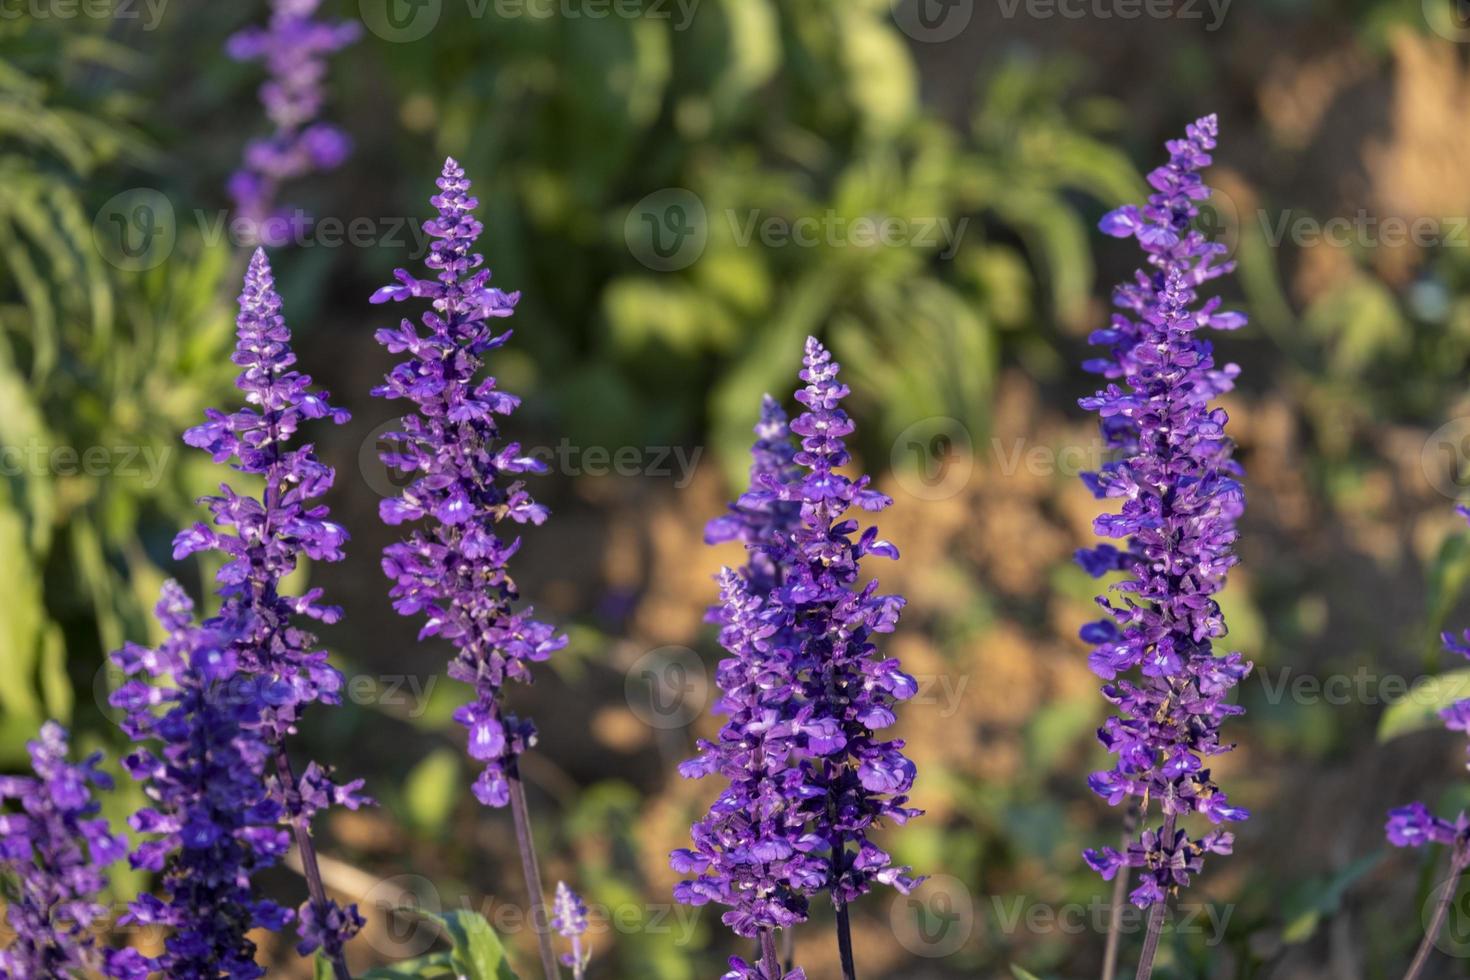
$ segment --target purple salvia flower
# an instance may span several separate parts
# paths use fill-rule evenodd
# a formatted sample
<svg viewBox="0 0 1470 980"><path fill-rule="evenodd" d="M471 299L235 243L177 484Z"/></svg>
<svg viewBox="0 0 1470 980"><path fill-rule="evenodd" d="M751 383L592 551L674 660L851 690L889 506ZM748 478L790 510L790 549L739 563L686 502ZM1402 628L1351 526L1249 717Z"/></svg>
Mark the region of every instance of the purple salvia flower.
<svg viewBox="0 0 1470 980"><path fill-rule="evenodd" d="M111 696L111 704L125 712L122 728L136 746L122 762L131 776L142 783L150 804L130 818L132 829L148 838L129 856L134 867L162 875L162 897L146 893L134 901L121 923L163 926L172 930L161 956L145 961L134 955L130 969L113 969L116 975L141 978L151 971L182 980L225 977L246 980L266 975L254 960L256 947L246 934L257 927L279 932L291 918L290 912L256 896L252 876L278 862L288 850L290 836L279 826L283 810L260 776L273 753L263 721L266 710L262 688L240 670L236 637L224 631L224 620L196 626L192 602L176 582L166 583L156 613L168 637L156 650L129 644L111 658L129 679Z"/></svg>
<svg viewBox="0 0 1470 980"><path fill-rule="evenodd" d="M807 919L809 898L827 884L831 869L827 839L808 831L809 819L799 806L809 779L797 754L803 743L797 731L803 681L795 642L772 644L779 628L773 622L785 611L752 592L749 582L728 568L721 571L721 644L733 655L719 663L716 680L722 694L712 710L728 717L716 742L699 741L699 756L679 766L686 779L718 774L729 782L706 816L692 826L693 848L674 851L670 862L675 871L696 876L677 885L674 894L679 902L698 907L713 901L728 907L721 920L739 936L754 938L764 929L788 928Z"/></svg>
<svg viewBox="0 0 1470 980"><path fill-rule="evenodd" d="M808 385L795 396L808 409L788 427L802 442L789 457L773 406L767 404L750 488L721 526L750 547L753 558L742 573L721 572L721 644L733 655L720 663L717 679L722 695L714 709L729 717L716 742L700 741L698 757L680 766L686 778L719 773L729 785L692 830L694 846L672 854L674 870L695 876L676 887L676 899L691 905L717 902L730 907L721 919L740 936L760 936L766 951L759 967L733 959L731 977L766 977L772 973L771 931L805 921L811 896L829 890L843 923L847 904L879 882L906 892L917 883L868 838L870 830L885 820L901 824L920 812L905 806L915 773L898 740L882 740L876 732L895 723L894 707L918 688L893 659L877 659L872 635L893 631L904 599L877 593L877 584L858 585L860 560L868 554L897 558L896 548L846 516L853 505L879 511L892 501L868 487L868 477L852 480L837 471L851 460L842 440L854 427L839 405L849 390L837 380L838 365L814 338L808 338L801 376ZM850 951L845 928L841 928L845 965Z"/></svg>
<svg viewBox="0 0 1470 980"><path fill-rule="evenodd" d="M315 172L336 169L351 153L351 140L338 126L316 121L322 110L328 56L353 43L360 36L360 25L353 21L324 22L314 18L321 0L272 0L272 13L267 27L245 29L228 38L226 52L236 61L264 60L268 76L260 90L260 100L275 131L269 136L248 142L242 166L229 179L228 190L235 203L236 215L252 226L254 243L285 245L290 237L285 227L267 229L265 222L278 217L276 194L283 183Z"/></svg>
<svg viewBox="0 0 1470 980"><path fill-rule="evenodd" d="M455 719L469 731L469 753L485 767L473 790L484 805L502 808L510 801L509 768L535 737L533 724L502 713L501 692L506 680L531 681L531 666L565 646L567 637L512 606L519 593L506 565L521 543L498 534L500 522L541 524L548 512L525 491L521 475L545 472L545 464L523 453L517 443L500 444L498 417L512 414L520 399L497 389L494 377L479 378L484 355L506 343L512 332L494 333L488 321L511 316L520 295L488 287L490 272L472 249L482 229L463 169L449 158L437 183L441 192L430 200L439 213L423 225L434 241L426 264L436 277L422 280L399 268L396 283L375 292L373 303L423 298L433 307L421 315L423 331L407 318L396 328L378 330L376 337L391 352L410 356L392 369L374 396L413 401L415 411L403 417L395 451L383 453L383 463L414 478L401 494L380 503L381 517L390 525L424 521L406 540L386 547L382 566L394 584L390 593L399 614L426 616L420 637L441 636L458 648L449 675L474 687L474 700L456 711Z"/></svg>
<svg viewBox="0 0 1470 980"><path fill-rule="evenodd" d="M730 969L721 976L721 980L806 980L806 975L803 969L797 968L789 972L770 973L759 963L752 964L740 957L731 957L728 962Z"/></svg>
<svg viewBox="0 0 1470 980"><path fill-rule="evenodd" d="M325 418L342 425L349 413L330 404L326 393L312 390L310 378L294 369L295 357L266 254L257 248L246 272L237 323L238 341L232 360L243 369L236 382L248 405L230 414L209 409L206 422L185 432L185 443L209 452L216 462L231 462L236 471L260 477L264 485L259 500L222 484L220 495L202 498L213 518L214 527L199 522L175 537L175 559L206 549L218 550L227 560L216 576L223 602L218 619L207 624L232 638L231 652L241 672L258 686L263 708L258 724L273 752L270 783L286 820L302 840L317 812L335 804L355 809L367 802L359 793L363 781L336 786L325 768L311 762L297 779L285 751L285 739L295 732L300 713L309 703L340 704L342 678L303 621L337 622L341 610L322 603L320 588L299 596L282 593L280 584L303 560L339 561L347 535L317 500L332 486L334 471L316 458L312 445L292 446L302 422ZM363 923L355 908L340 909L324 897L312 896L298 917L302 956L322 948L334 962Z"/></svg>
<svg viewBox="0 0 1470 980"><path fill-rule="evenodd" d="M48 721L28 747L33 777L0 777L0 868L14 887L0 889L6 908L6 919L16 938L0 954L0 974L18 980L48 980L100 973L105 960L95 941L92 929L108 915L98 896L108 883L103 869L126 855L127 840L112 833L107 821L98 817L100 806L93 793L112 789L112 779L100 769L100 752L77 764L69 763L68 733L60 724Z"/></svg>
<svg viewBox="0 0 1470 980"><path fill-rule="evenodd" d="M573 970L575 980L583 980L591 957L590 945L584 946L584 938L589 926L587 909L581 897L563 882L558 882L553 903L551 927L571 943L571 951L562 957L562 962Z"/></svg>
<svg viewBox="0 0 1470 980"><path fill-rule="evenodd" d="M800 522L800 502L774 499L762 488L768 478L784 484L800 481L802 470L795 463L796 448L792 440L788 418L778 402L768 394L762 400L760 420L755 428L757 440L752 447L752 464L750 470L750 487L754 494L747 493L730 506L727 513L708 522L704 536L707 545L738 541L748 550L749 558L741 573L756 595L767 596L784 575L774 564L771 555L779 551L783 542L789 542ZM720 622L721 605L711 608L710 621Z"/></svg>
<svg viewBox="0 0 1470 980"><path fill-rule="evenodd" d="M1178 817L1198 811L1216 824L1248 818L1213 782L1207 760L1232 748L1218 740L1220 723L1243 709L1226 702L1230 691L1252 668L1238 653L1215 655L1211 643L1227 632L1215 597L1225 584L1244 500L1224 412L1209 402L1232 387L1238 368L1216 369L1211 344L1199 336L1201 328L1234 329L1245 321L1239 313L1220 312L1217 297L1197 305L1196 286L1230 271L1234 263L1214 264L1226 247L1209 242L1191 225L1209 191L1199 176L1215 144L1218 124L1212 115L1189 126L1186 139L1169 142L1170 162L1149 174L1155 191L1145 208L1124 207L1103 218L1101 228L1110 235L1135 237L1147 255L1147 266L1113 294L1120 312L1090 339L1109 354L1086 365L1109 380L1105 388L1079 404L1100 414L1103 438L1117 458L1083 480L1099 499L1122 500L1121 508L1094 521L1098 534L1127 542L1078 552L1078 561L1090 574L1125 573L1114 589L1125 597L1121 604L1097 598L1109 617L1083 627L1081 637L1094 647L1089 664L1107 683L1102 692L1118 711L1099 732L1099 739L1117 758L1113 768L1092 775L1090 787L1114 806L1133 796L1144 808L1157 801L1166 819L1161 830L1147 830L1122 853L1110 847L1086 853L1087 862L1109 880L1124 866L1143 870L1131 900L1143 908L1159 902L1201 869L1204 852L1229 853L1234 836L1217 829L1196 840L1177 827Z"/></svg>
<svg viewBox="0 0 1470 980"><path fill-rule="evenodd" d="M1461 811L1453 822L1434 816L1421 801L1391 810L1386 828L1386 836L1391 843L1400 847L1418 847L1430 844L1444 844L1452 847L1451 863L1457 872L1470 865L1470 811ZM1440 715L1448 729L1470 734L1470 698L1458 700L1442 710ZM1441 635L1445 651L1470 659L1470 630L1459 637L1449 631ZM1455 508L1461 516L1470 522L1470 507L1462 506Z"/></svg>

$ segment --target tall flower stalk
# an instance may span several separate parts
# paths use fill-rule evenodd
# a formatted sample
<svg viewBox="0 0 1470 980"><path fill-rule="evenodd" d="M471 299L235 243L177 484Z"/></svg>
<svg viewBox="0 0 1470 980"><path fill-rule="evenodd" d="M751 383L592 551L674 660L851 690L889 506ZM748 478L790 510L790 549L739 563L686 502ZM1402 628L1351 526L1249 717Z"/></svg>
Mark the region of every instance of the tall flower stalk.
<svg viewBox="0 0 1470 980"><path fill-rule="evenodd" d="M220 495L203 498L215 527L200 522L178 534L174 547L174 558L214 549L227 559L216 576L223 604L214 627L231 637L231 651L241 672L255 682L264 698L258 726L271 755L262 771L298 846L310 897L298 913L299 951L304 957L322 949L340 980L348 978L344 945L364 924L355 907L342 908L326 896L310 830L317 813L335 804L355 809L368 801L359 795L362 780L338 786L325 769L313 761L297 776L286 748L302 713L311 704L339 705L343 680L305 624L310 619L334 624L341 616L340 608L323 604L320 588L296 596L283 593L281 583L305 559L339 562L347 535L318 501L332 485L334 472L318 460L311 445L292 445L301 423L319 418L345 424L349 413L329 404L327 393L312 391L310 378L294 369L295 357L266 254L257 248L245 276L233 362L243 369L236 382L248 405L234 412L208 411L205 423L186 431L185 442L210 453L215 461L263 480L263 493L258 499L222 484Z"/></svg>
<svg viewBox="0 0 1470 980"><path fill-rule="evenodd" d="M127 839L112 833L94 794L112 789L112 779L100 769L100 752L78 763L70 763L68 732L57 722L46 722L28 748L33 776L0 777L0 869L10 881L0 894L6 906L6 922L16 937L0 954L0 974L18 980L46 980L101 974L105 960L92 931L108 914L96 897L107 885L106 867L126 855Z"/></svg>
<svg viewBox="0 0 1470 980"><path fill-rule="evenodd" d="M788 426L801 443L791 454L777 413L766 405L749 489L710 537L741 539L752 554L743 572L721 572L721 644L733 655L720 663L717 711L728 716L717 742L700 741L698 757L680 766L685 777L723 775L729 784L692 832L694 847L673 853L674 869L695 876L675 888L679 901L698 906L713 901L729 907L722 919L736 934L760 940L760 965L732 958L730 977L783 977L774 932L806 920L811 896L828 891L836 912L839 956L845 978L855 977L848 906L879 882L907 892L917 883L870 839L869 832L885 821L901 824L919 813L906 805L916 769L902 754L903 743L877 735L895 722L894 706L916 693L916 685L894 659L879 659L872 637L893 630L904 599L878 593L876 582L859 585L859 563L867 554L897 559L897 549L847 516L852 506L878 511L892 502L869 487L867 476L853 480L838 471L851 461L843 441L854 426L839 404L850 390L838 380L838 366L818 341L808 338L797 399L807 409Z"/></svg>
<svg viewBox="0 0 1470 980"><path fill-rule="evenodd" d="M1404 980L1416 980L1431 956L1451 904L1470 865L1470 811L1461 811L1453 821L1437 817L1421 801L1391 810L1386 827L1386 836L1393 845L1406 848L1440 844L1449 848L1447 879L1440 884L1433 915L1406 975ZM1458 700L1440 712L1446 728L1470 735L1470 698ZM1470 630L1459 637L1445 631L1441 640L1447 652L1470 659ZM1460 506L1455 510L1470 522L1470 507Z"/></svg>
<svg viewBox="0 0 1470 980"><path fill-rule="evenodd" d="M129 643L112 658L129 679L112 696L112 704L125 712L122 728L136 746L122 761L127 772L142 784L151 805L134 814L129 825L146 838L129 857L133 866L161 876L162 895L142 894L120 922L170 928L162 954L149 960L137 955L113 965L113 974L126 980L143 980L154 972L172 978L250 980L264 976L248 933L257 928L280 932L289 923L291 912L257 896L252 878L284 857L291 838L280 825L282 807L260 775L274 753L262 721L267 710L265 691L241 670L236 640L222 620L196 625L192 601L176 582L165 584L156 612L167 638L156 650Z"/></svg>
<svg viewBox="0 0 1470 980"><path fill-rule="evenodd" d="M533 723L505 712L501 696L507 680L531 682L531 667L566 645L566 637L514 605L520 594L506 567L521 539L501 537L500 523L541 524L549 513L528 495L520 476L545 472L545 464L523 454L517 442L501 444L498 417L510 415L520 399L499 390L493 377L480 377L484 356L509 341L511 330L495 333L490 322L512 315L520 295L489 287L490 271L473 248L483 228L473 213L478 204L460 165L448 158L431 201L438 213L422 226L434 240L426 264L433 278L421 279L402 269L395 270L397 282L374 293L373 303L426 298L432 307L421 315L422 332L410 319L376 333L377 340L395 354L408 354L373 392L378 397L411 401L394 449L381 455L385 465L413 478L400 495L381 501L380 515L387 524L421 523L407 538L384 549L383 568L393 583L390 594L399 614L425 616L420 639L439 635L457 648L448 674L473 687L473 700L456 712L455 719L467 729L469 754L484 765L473 792L488 807L511 806L544 970L550 979L560 972L544 917L546 910L518 759L536 741Z"/></svg>
<svg viewBox="0 0 1470 980"><path fill-rule="evenodd" d="M1102 230L1116 237L1134 237L1147 255L1147 265L1113 293L1120 312L1090 339L1109 353L1085 365L1109 383L1080 404L1100 414L1102 436L1116 458L1083 479L1098 498L1121 501L1121 508L1098 517L1093 526L1101 536L1124 541L1122 549L1107 543L1078 553L1078 562L1094 576L1122 573L1112 590L1122 598L1097 597L1108 617L1084 626L1081 637L1095 647L1088 662L1105 683L1102 693L1118 712L1099 730L1100 741L1117 759L1110 769L1092 774L1088 785L1113 806L1135 799L1145 829L1121 851L1110 847L1086 852L1086 860L1108 880L1133 868L1139 881L1129 894L1134 904L1151 910L1137 977L1150 977L1169 897L1201 870L1205 853L1229 854L1234 835L1216 828L1197 838L1180 826L1180 817L1199 812L1215 824L1247 819L1213 780L1206 760L1233 747L1218 740L1222 720L1243 710L1226 702L1230 691L1252 667L1238 653L1216 654L1212 643L1227 632L1215 597L1224 586L1244 500L1223 411L1211 399L1231 389L1238 370L1233 364L1218 370L1202 329L1236 329L1246 321L1239 313L1221 312L1218 297L1199 303L1195 288L1232 270L1232 262L1216 264L1226 247L1208 241L1192 224L1209 192L1198 172L1209 164L1217 133L1216 118L1209 115L1188 127L1186 138L1169 142L1170 161L1148 175L1155 192L1144 207L1123 206L1102 219ZM1163 816L1162 826L1149 823L1154 804Z"/></svg>
<svg viewBox="0 0 1470 980"><path fill-rule="evenodd" d="M349 155L353 144L345 132L333 124L318 121L325 98L324 84L329 56L354 42L360 36L360 25L354 21L326 22L315 18L321 0L272 0L268 26L247 28L229 37L225 50L236 61L263 60L268 74L258 96L274 129L271 135L248 141L241 167L229 178L228 191L235 204L235 215L250 228L251 244L283 245L290 239L287 224L277 207L277 196L282 184L315 172L336 169ZM280 221L281 229L266 225L274 219Z"/></svg>

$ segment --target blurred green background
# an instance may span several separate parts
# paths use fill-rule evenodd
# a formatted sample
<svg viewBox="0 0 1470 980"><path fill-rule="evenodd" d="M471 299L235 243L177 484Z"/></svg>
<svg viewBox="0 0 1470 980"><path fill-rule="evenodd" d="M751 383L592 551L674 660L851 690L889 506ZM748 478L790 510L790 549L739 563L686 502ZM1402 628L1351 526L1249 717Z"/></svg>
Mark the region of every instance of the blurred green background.
<svg viewBox="0 0 1470 980"><path fill-rule="evenodd" d="M680 781L673 766L718 725L706 711L717 646L702 618L716 569L740 553L703 547L702 525L740 487L761 393L790 397L803 336L824 337L846 367L861 463L897 501L881 523L904 557L881 573L911 604L889 648L925 686L902 716L927 816L887 841L931 881L910 900L875 893L856 908L858 960L866 977L1089 976L1100 963L1107 892L1079 853L1117 838L1120 817L1085 790L1104 708L1075 629L1093 615L1095 584L1070 564L1096 506L1074 478L1100 451L1077 399L1092 383L1076 366L1136 251L1093 230L1103 211L1147 192L1141 177L1192 117L1221 114L1210 223L1241 264L1224 288L1253 322L1218 345L1245 373L1227 405L1249 478L1240 564L1225 600L1232 644L1256 661L1220 780L1255 816L1191 891L1160 961L1171 977L1381 977L1401 968L1419 935L1436 856L1386 852L1384 811L1416 798L1466 804L1462 748L1419 703L1389 711L1408 685L1451 668L1433 637L1469 621L1470 540L1452 510L1470 449L1470 173L1470 31L1451 0L1186 3L858 0L429 0L387 20L383 0L325 6L367 24L362 41L333 60L327 113L358 141L345 167L285 189L316 223L273 258L303 366L355 413L351 426L310 432L339 476L329 504L354 537L348 562L309 571L348 614L324 635L349 679L348 705L310 718L301 747L367 781L379 809L335 816L320 829L332 887L371 913L355 954L362 966L421 951L431 937L382 910L406 898L495 914L522 903L509 820L470 797L443 645L421 643L384 600L376 501L392 488L373 453L392 408L367 396L391 360L371 339L390 313L366 301L396 266L422 261L421 222L442 157L453 153L476 182L495 282L525 295L493 371L526 401L512 434L554 462L536 492L555 512L515 560L525 594L572 633L572 647L514 700L543 731L527 770L547 877L578 883L601 918L593 976L669 980L716 976L733 947L716 914L670 907L667 857L716 787ZM167 574L199 593L213 570L169 560L170 537L224 473L177 439L208 405L234 405L228 356L242 247L227 234L224 185L246 139L263 133L258 68L222 56L226 36L266 17L265 4L114 3L99 17L60 0L28 0L0 17L0 708L0 765L13 768L41 718L67 718L87 744L117 750L104 652L151 635L147 610ZM797 931L797 957L814 980L837 976L827 918ZM287 949L271 947L273 977L303 975ZM295 904L301 884L284 868L266 884ZM529 937L499 921L525 965ZM1465 959L1443 956L1436 975L1461 976ZM118 235L146 230L151 246L138 252Z"/></svg>

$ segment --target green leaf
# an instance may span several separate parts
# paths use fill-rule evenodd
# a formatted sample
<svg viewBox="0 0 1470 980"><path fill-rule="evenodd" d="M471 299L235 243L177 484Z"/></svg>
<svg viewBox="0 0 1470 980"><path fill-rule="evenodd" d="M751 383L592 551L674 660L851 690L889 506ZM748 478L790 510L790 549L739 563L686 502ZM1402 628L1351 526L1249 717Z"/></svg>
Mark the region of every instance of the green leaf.
<svg viewBox="0 0 1470 980"><path fill-rule="evenodd" d="M335 974L332 966L325 956L319 953L314 959L313 970L314 980L335 980Z"/></svg>
<svg viewBox="0 0 1470 980"><path fill-rule="evenodd" d="M457 910L445 914L428 916L443 926L452 943L451 960L456 971L467 980L517 980L516 974L510 968L503 945L494 930L481 915L464 910Z"/></svg>
<svg viewBox="0 0 1470 980"><path fill-rule="evenodd" d="M457 977L450 952L439 952L388 966L376 968L360 975L359 980L432 980Z"/></svg>
<svg viewBox="0 0 1470 980"><path fill-rule="evenodd" d="M1458 701L1470 697L1470 667L1424 679L1415 685L1407 695L1390 705L1381 718L1378 731L1378 742L1384 742L1403 735L1429 728L1439 727L1442 723L1438 712Z"/></svg>
<svg viewBox="0 0 1470 980"><path fill-rule="evenodd" d="M1015 980L1041 980L1041 978L1022 967L1015 964L1011 964L1010 969Z"/></svg>

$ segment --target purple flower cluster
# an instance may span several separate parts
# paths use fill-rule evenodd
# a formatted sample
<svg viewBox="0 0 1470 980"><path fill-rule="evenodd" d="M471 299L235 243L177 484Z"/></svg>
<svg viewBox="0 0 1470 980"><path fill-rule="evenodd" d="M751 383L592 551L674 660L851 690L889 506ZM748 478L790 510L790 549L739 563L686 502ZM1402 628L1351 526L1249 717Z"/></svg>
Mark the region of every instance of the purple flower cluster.
<svg viewBox="0 0 1470 980"><path fill-rule="evenodd" d="M254 959L257 948L246 934L257 927L280 932L292 916L289 911L256 896L252 876L278 862L288 849L290 836L279 826L283 810L260 776L272 754L260 689L241 674L236 637L223 630L224 622L196 625L191 600L175 582L166 583L156 613L168 636L156 650L129 643L112 658L130 679L113 694L112 704L127 713L121 727L135 744L122 763L131 776L140 781L151 804L130 818L132 829L148 837L131 855L132 866L162 875L162 897L146 893L135 900L121 922L170 928L163 953L150 961L132 953L130 969L113 968L114 975L141 980L154 971L176 980L247 980L265 975Z"/></svg>
<svg viewBox="0 0 1470 980"><path fill-rule="evenodd" d="M260 90L260 99L275 132L247 143L242 167L231 176L227 188L235 203L236 215L254 228L257 243L280 245L286 243L285 228L268 233L264 223L277 216L275 198L281 184L314 172L335 169L350 155L352 144L346 133L334 125L316 121L322 110L328 56L355 42L361 31L356 21L323 22L314 18L321 0L272 0L272 13L267 27L242 30L229 38L225 50L236 61L264 60L268 76Z"/></svg>
<svg viewBox="0 0 1470 980"><path fill-rule="evenodd" d="M877 659L872 635L893 631L904 599L877 593L877 582L858 585L860 560L867 555L897 558L897 549L846 515L853 505L876 512L891 500L837 471L851 461L843 441L854 425L838 405L848 392L830 355L813 337L808 339L800 378L808 384L795 396L807 409L789 427L802 441L787 463L779 423L767 405L750 489L713 537L742 539L754 553L745 573L721 572L721 643L732 656L720 664L717 678L722 694L714 709L728 717L717 742L700 741L698 756L679 767L689 779L719 773L730 783L692 831L694 847L673 852L674 870L695 876L676 887L678 901L698 905L713 901L729 906L722 920L742 937L804 921L810 897L826 889L840 907L882 882L907 892L916 882L867 836L884 819L902 824L919 812L905 806L915 773L898 740L883 740L875 733L895 723L894 705L916 693L916 684L893 659ZM732 962L736 976L757 976L753 968ZM794 523L784 509L797 507Z"/></svg>
<svg viewBox="0 0 1470 980"><path fill-rule="evenodd" d="M126 855L127 841L112 833L92 792L112 789L112 779L99 769L100 753L74 765L68 761L68 734L61 725L48 721L28 747L34 777L0 777L0 869L12 882L13 890L0 889L14 941L0 952L0 974L18 980L47 980L101 972L104 960L91 931L108 913L95 897L108 885L103 869Z"/></svg>
<svg viewBox="0 0 1470 980"><path fill-rule="evenodd" d="M721 980L806 980L806 975L803 969L797 968L789 972L770 973L759 963L751 963L740 957L736 956L730 958L728 962L730 969L721 976Z"/></svg>
<svg viewBox="0 0 1470 980"><path fill-rule="evenodd" d="M521 543L497 534L499 522L542 524L548 512L525 491L521 475L546 471L543 463L522 453L518 443L501 444L497 417L512 414L520 399L497 389L494 377L478 378L484 355L506 343L512 332L494 333L488 321L511 316L520 295L489 287L490 271L473 248L483 228L472 212L478 206L461 166L447 159L432 203L439 213L422 227L434 240L426 263L435 278L422 280L399 268L396 283L375 292L374 303L422 298L432 305L421 317L423 332L407 318L395 329L380 329L375 336L391 353L408 355L373 393L382 398L411 400L416 410L404 417L394 450L381 454L386 465L413 478L400 495L381 502L380 515L389 525L426 521L428 525L384 550L383 568L394 584L390 593L399 614L426 616L420 637L442 636L458 648L449 676L473 686L476 698L456 712L456 720L469 731L469 753L485 767L473 790L484 805L502 807L509 801L508 769L534 738L534 725L503 713L499 697L506 680L531 681L530 667L565 646L567 638L513 605L519 593L506 565Z"/></svg>
<svg viewBox="0 0 1470 980"><path fill-rule="evenodd" d="M587 908L581 897L563 882L558 882L553 903L551 927L571 944L571 951L562 957L562 962L573 970L575 980L583 980L591 955L591 948L584 946L584 938L589 928Z"/></svg>
<svg viewBox="0 0 1470 980"><path fill-rule="evenodd" d="M333 484L333 470L316 458L311 444L291 447L302 421L325 418L342 425L349 413L329 405L327 393L311 391L311 378L293 369L295 357L265 252L257 248L246 273L237 324L238 340L232 360L243 369L236 382L249 404L231 414L209 409L206 422L185 432L185 443L211 453L215 462L231 461L237 471L260 477L264 485L259 500L222 484L220 495L203 498L216 528L200 522L178 534L173 547L176 560L212 548L227 559L216 577L223 604L217 621L206 624L231 638L231 652L244 683L253 687L242 696L259 701L261 712L257 723L274 756L261 772L290 826L306 828L320 810L336 804L355 809L367 802L358 794L362 781L335 786L327 770L313 762L296 779L284 749L285 738L294 733L303 708L312 703L339 704L342 679L301 619L337 622L340 609L322 604L320 588L298 596L281 593L280 584L303 560L340 561L347 536L318 501ZM303 956L323 946L333 957L362 924L356 910L308 901L298 919Z"/></svg>
<svg viewBox="0 0 1470 980"><path fill-rule="evenodd" d="M1452 847L1452 862L1457 869L1470 865L1470 812L1462 811L1453 822L1435 816L1421 801L1390 811L1386 832L1389 842L1400 847L1419 847L1434 843ZM1448 729L1470 734L1470 698L1463 698L1441 710L1440 715ZM1447 631L1442 636L1443 645L1448 652L1470 659L1470 630L1459 637ZM1470 522L1470 507L1462 505L1455 510Z"/></svg>
<svg viewBox="0 0 1470 980"><path fill-rule="evenodd" d="M1099 731L1099 739L1117 759L1111 769L1091 775L1089 786L1114 806L1133 796L1145 808L1157 801L1166 819L1161 830L1147 830L1122 853L1112 848L1086 852L1087 862L1109 880L1124 866L1142 870L1131 898L1141 908L1159 902L1201 869L1204 852L1230 853L1234 835L1217 829L1195 840L1177 826L1179 816L1200 812L1216 824L1248 818L1213 782L1206 760L1232 748L1218 739L1221 721L1244 710L1226 702L1230 691L1252 668L1238 653L1215 655L1211 642L1227 632L1215 597L1225 584L1244 500L1224 412L1209 402L1232 387L1237 367L1215 368L1211 344L1198 336L1201 328L1234 329L1245 323L1242 314L1220 311L1218 297L1197 305L1196 287L1231 270L1234 263L1215 263L1225 250L1191 226L1209 192L1198 172L1209 164L1218 128L1213 115L1189 125L1186 138L1169 142L1170 161L1148 175L1155 192L1145 208L1125 207L1106 215L1100 227L1112 236L1137 238L1148 264L1113 294L1119 313L1090 339L1109 354L1085 365L1110 381L1098 394L1081 400L1082 407L1099 412L1103 437L1116 459L1083 479L1098 498L1122 501L1120 508L1095 519L1098 534L1127 543L1078 551L1078 561L1090 574L1124 573L1113 587L1123 602L1097 598L1108 617L1083 627L1081 637L1094 647L1089 664L1107 682L1102 693L1118 712Z"/></svg>
<svg viewBox="0 0 1470 980"><path fill-rule="evenodd" d="M755 495L746 494L730 506L727 513L708 521L703 539L710 545L738 541L748 550L748 562L739 572L755 595L766 596L780 583L782 573L771 557L774 550L793 536L801 518L800 502L774 499L762 489L769 479L781 485L799 482L802 470L795 463L796 448L793 443L787 415L775 399L766 394L762 399L761 415L755 430L757 441L753 444L750 486ZM711 607L710 622L721 622L724 604Z"/></svg>

